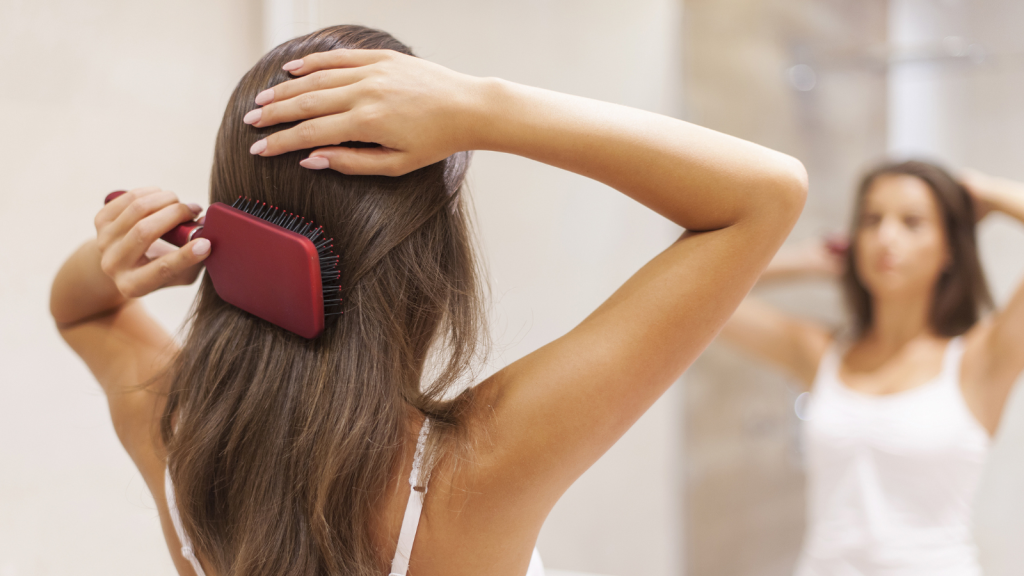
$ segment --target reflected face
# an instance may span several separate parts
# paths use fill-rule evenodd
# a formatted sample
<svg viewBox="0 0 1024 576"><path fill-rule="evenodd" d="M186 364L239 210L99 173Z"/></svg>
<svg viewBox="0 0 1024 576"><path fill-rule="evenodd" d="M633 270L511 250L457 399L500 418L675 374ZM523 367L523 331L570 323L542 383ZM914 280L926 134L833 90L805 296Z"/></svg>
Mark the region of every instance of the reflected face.
<svg viewBox="0 0 1024 576"><path fill-rule="evenodd" d="M862 210L855 237L856 246L855 263L858 276L869 293L874 297L897 296L912 296L928 297L938 279L950 262L948 243L942 221L942 213L934 194L923 180L910 175L883 175L876 178L864 196Z"/></svg>

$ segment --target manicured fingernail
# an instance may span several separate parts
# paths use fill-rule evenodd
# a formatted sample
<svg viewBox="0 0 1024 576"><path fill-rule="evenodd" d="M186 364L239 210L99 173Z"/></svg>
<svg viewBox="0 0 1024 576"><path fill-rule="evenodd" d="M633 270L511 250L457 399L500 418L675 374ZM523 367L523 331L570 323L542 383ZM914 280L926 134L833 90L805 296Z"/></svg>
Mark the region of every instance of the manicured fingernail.
<svg viewBox="0 0 1024 576"><path fill-rule="evenodd" d="M300 68L303 66L303 62L302 58L297 60L294 60L287 63L282 66L282 70L291 72Z"/></svg>
<svg viewBox="0 0 1024 576"><path fill-rule="evenodd" d="M243 118L243 122L246 124L254 124L259 121L262 115L262 108L257 108L247 113Z"/></svg>
<svg viewBox="0 0 1024 576"><path fill-rule="evenodd" d="M211 244L209 240L204 238L199 238L193 246L193 253L198 256L203 255L210 251Z"/></svg>
<svg viewBox="0 0 1024 576"><path fill-rule="evenodd" d="M256 155L260 154L266 150L267 146L266 139L261 139L253 144L250 149L250 154Z"/></svg>
<svg viewBox="0 0 1024 576"><path fill-rule="evenodd" d="M193 213L198 215L202 210L201 206L199 204L195 203L188 203L187 205Z"/></svg>
<svg viewBox="0 0 1024 576"><path fill-rule="evenodd" d="M255 104L262 106L269 103L273 101L274 97L274 89L270 88L261 92L256 96L255 100Z"/></svg>
<svg viewBox="0 0 1024 576"><path fill-rule="evenodd" d="M329 167L329 160L322 157L309 157L302 160L299 164L304 167L309 169L318 170L324 169Z"/></svg>

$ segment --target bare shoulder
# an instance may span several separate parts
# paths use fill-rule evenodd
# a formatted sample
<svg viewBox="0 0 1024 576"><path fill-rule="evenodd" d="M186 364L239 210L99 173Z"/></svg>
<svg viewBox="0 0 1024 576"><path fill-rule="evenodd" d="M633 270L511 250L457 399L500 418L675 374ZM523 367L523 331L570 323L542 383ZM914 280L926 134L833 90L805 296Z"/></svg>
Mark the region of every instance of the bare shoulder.
<svg viewBox="0 0 1024 576"><path fill-rule="evenodd" d="M990 316L979 321L966 332L963 334L964 348L964 369L966 372L969 364L971 369L975 369L979 368L978 364L984 362L986 354L985 349L992 335L993 329L993 322Z"/></svg>
<svg viewBox="0 0 1024 576"><path fill-rule="evenodd" d="M475 435L468 438L467 450L445 459L432 473L424 504L423 515L412 550L418 573L424 576L460 576L486 573L496 576L520 576L526 572L538 535L549 510L546 505L524 497L520 484L531 480L502 465L502 455L496 452L501 447L488 436L496 431L487 424L489 412L486 396L494 392L494 387L484 387L474 399L481 401L467 431ZM387 513L393 520L392 529L396 539L402 510L394 509Z"/></svg>
<svg viewBox="0 0 1024 576"><path fill-rule="evenodd" d="M452 497L459 498L471 493L474 501L501 500L506 496L501 486L511 477L507 469L508 445L503 438L508 432L505 428L508 423L502 420L503 409L509 395L508 387L513 384L508 377L506 368L485 380L466 392L466 402L461 421L460 437L454 449L458 452L445 459L438 468L441 478L448 487ZM464 505L474 503L467 500Z"/></svg>
<svg viewBox="0 0 1024 576"><path fill-rule="evenodd" d="M449 445L449 453L440 459L430 479L430 490L435 501L443 502L443 510L453 524L449 528L454 534L469 529L466 538L487 538L494 535L512 539L516 533L534 539L554 503L562 492L555 486L542 489L546 497L538 497L538 490L523 490L523 482L530 477L523 471L528 468L513 436L530 433L518 428L522 425L505 404L515 400L515 394L509 394L508 386L523 385L515 381L509 382L505 371L501 371L467 392L468 397L459 432Z"/></svg>

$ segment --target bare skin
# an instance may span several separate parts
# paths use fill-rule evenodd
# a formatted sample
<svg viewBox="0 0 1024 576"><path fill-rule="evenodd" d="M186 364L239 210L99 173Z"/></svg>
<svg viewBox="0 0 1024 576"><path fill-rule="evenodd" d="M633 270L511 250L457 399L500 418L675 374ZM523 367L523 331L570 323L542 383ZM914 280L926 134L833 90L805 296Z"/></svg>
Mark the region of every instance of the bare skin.
<svg viewBox="0 0 1024 576"><path fill-rule="evenodd" d="M844 385L862 393L876 395L896 394L924 384L939 374L944 350L949 340L934 333L927 319L934 285L947 263L949 250L936 201L923 181L908 175L881 176L865 196L864 217L852 239L859 243L857 272L874 299L872 328L851 346L841 362L839 376ZM991 436L997 431L1007 398L1024 365L1024 286L1019 287L1006 306L966 331L961 380L962 393L973 414ZM811 388L820 360L833 338L828 327L785 314L752 298L745 300L721 333L725 340L794 375L805 388ZM843 267L840 250L831 250L819 241L779 252L761 279L765 282L804 277L838 277ZM970 171L962 179L974 201L979 220L992 211L1000 211L1024 223L1024 185Z"/></svg>
<svg viewBox="0 0 1024 576"><path fill-rule="evenodd" d="M462 75L432 63L386 51L343 50L307 56L293 73L301 78L276 86L270 100L262 96L261 126L288 120L313 119L274 135L254 150L265 156L352 140L381 143L383 149L319 149L312 154L339 171L356 174L402 174L467 149L486 149L520 155L596 179L615 188L690 231L647 264L574 330L479 383L467 429L477 448L471 460L435 470L412 557L417 576L467 575L523 576L545 516L568 487L626 432L707 346L751 288L789 232L801 210L806 194L806 174L798 161L776 152L677 120L642 111L490 79ZM166 381L140 391L136 385L158 374L177 350L173 341L134 299L162 286L194 278L203 259L184 247L148 269L139 255L164 232L190 216L170 194L138 189L103 208L96 219L98 236L68 260L53 284L51 310L65 340L86 361L110 399L111 414L123 444L140 469L156 500L170 551L180 574L192 575L168 520L163 488L164 456L156 427ZM393 495L382 505L378 533L389 558L395 546L408 494L406 479L422 415L409 411L405 467L393 473Z"/></svg>

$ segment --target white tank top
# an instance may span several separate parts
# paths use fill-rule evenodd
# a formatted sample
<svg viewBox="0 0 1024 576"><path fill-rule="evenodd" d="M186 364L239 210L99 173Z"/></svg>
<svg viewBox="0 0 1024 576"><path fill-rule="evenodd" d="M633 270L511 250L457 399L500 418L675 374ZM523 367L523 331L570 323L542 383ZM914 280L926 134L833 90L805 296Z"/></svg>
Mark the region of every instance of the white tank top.
<svg viewBox="0 0 1024 576"><path fill-rule="evenodd" d="M889 395L869 395L849 388L838 379L841 351L834 343L822 358L811 392L803 433L808 477L808 526L796 576L981 576L971 529L972 504L990 442L988 434L966 405L959 385L963 342L958 336L948 343L938 377L918 387Z"/></svg>

